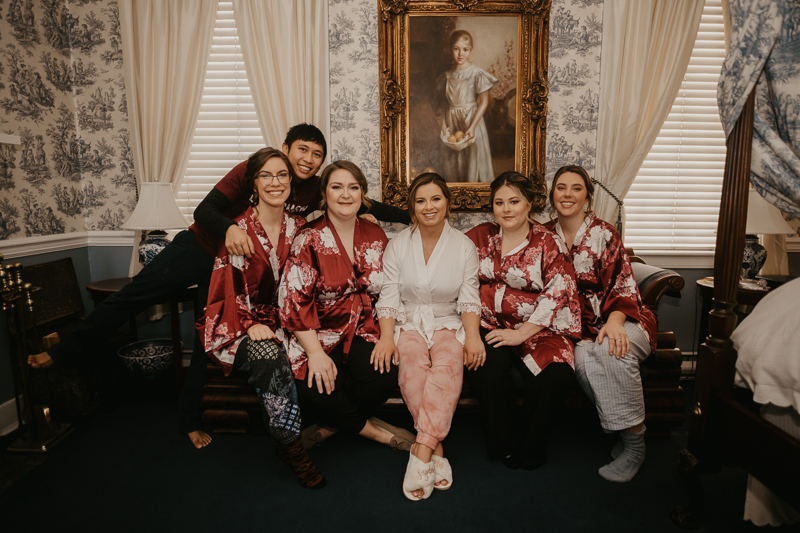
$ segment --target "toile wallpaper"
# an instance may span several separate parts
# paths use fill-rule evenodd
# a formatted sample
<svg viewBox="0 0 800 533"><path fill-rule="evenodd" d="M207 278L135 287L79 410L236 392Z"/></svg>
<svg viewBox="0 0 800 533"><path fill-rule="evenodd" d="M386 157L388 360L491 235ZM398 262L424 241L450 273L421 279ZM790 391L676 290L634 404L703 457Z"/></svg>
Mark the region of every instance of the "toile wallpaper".
<svg viewBox="0 0 800 533"><path fill-rule="evenodd" d="M116 0L0 0L0 132L21 136L22 145L0 145L0 240L82 231L118 229L136 205L136 191L131 156ZM562 164L578 163L593 171L595 158L603 0L553 0L550 24L549 99L547 133L547 178ZM369 179L371 197L379 198L379 141L377 0L328 0L331 121L330 150L332 159L349 159L360 165ZM464 230L487 219L487 214L456 214L456 226Z"/></svg>
<svg viewBox="0 0 800 533"><path fill-rule="evenodd" d="M0 0L0 132L21 136L21 145L0 145L0 240L93 230L115 230L124 222L135 206L136 192L130 150L119 32L119 15L116 0Z"/></svg>
<svg viewBox="0 0 800 533"><path fill-rule="evenodd" d="M549 77L550 90L547 120L547 154L546 171L549 180L560 166L567 164L583 164L590 172L594 169L598 106L600 50L601 46L603 0L554 0L551 7ZM370 197L380 197L379 170L379 133L377 31L378 2L374 0L329 0L329 38L331 81L331 128L330 141L332 157L351 159L362 167L369 180ZM457 228L464 230L489 219L490 215L471 213L455 214ZM504 66L506 57L497 57L493 63Z"/></svg>

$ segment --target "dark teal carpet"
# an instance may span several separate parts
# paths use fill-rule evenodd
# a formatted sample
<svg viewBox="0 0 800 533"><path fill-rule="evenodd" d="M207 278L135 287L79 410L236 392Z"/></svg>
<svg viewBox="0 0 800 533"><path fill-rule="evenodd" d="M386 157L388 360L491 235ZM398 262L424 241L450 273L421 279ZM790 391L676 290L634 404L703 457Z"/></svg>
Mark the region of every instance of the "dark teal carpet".
<svg viewBox="0 0 800 533"><path fill-rule="evenodd" d="M175 402L170 394L145 392L80 421L76 430L50 452L48 458L0 494L0 530L7 533L68 531L109 532L169 532L362 531L399 532L493 531L580 532L679 531L669 522L668 511L686 498L674 469L675 455L686 443L685 431L676 432L672 438L647 440L647 459L638 476L628 484L613 484L600 478L596 470L610 460L610 444L591 412L569 412L551 440L548 464L535 471L509 470L498 462L487 459L476 413L457 413L444 449L454 468L454 484L450 491L436 491L428 501L410 502L403 497L401 485L408 456L355 436L337 435L311 453L328 480L328 487L315 492L301 488L290 470L276 456L266 435L215 435L212 444L199 452L175 428ZM720 475L704 478L709 511L703 531L753 531L757 529L741 520L746 480L742 472L726 468ZM410 414L388 413L385 420L412 428Z"/></svg>

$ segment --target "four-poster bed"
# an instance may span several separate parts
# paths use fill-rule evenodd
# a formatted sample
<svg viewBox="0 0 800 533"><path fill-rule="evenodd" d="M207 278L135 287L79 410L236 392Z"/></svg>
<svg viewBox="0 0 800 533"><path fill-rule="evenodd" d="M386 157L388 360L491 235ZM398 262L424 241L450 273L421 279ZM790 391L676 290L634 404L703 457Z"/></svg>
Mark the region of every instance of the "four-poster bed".
<svg viewBox="0 0 800 533"><path fill-rule="evenodd" d="M755 477L796 510L800 510L800 441L760 417L747 398L746 390L734 388L737 355L730 338L737 324L736 300L744 243L748 193L750 177L755 93L753 89L727 142L727 151L714 265L714 306L708 317L710 334L699 350L688 447L679 453L678 469L689 490L690 502L688 507L674 509L671 514L672 521L687 530L699 527L705 500L698 475L718 472L723 465L740 467Z"/></svg>

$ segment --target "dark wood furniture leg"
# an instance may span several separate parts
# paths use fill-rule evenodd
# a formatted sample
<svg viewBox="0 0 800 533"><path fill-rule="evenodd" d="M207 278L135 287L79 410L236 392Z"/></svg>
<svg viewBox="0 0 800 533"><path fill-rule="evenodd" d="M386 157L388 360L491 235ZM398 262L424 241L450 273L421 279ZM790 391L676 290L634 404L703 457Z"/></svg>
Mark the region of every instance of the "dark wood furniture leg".
<svg viewBox="0 0 800 533"><path fill-rule="evenodd" d="M712 394L718 392L730 398L732 390L734 362L728 359L735 358L730 339L738 318L735 311L739 277L744 244L747 204L751 161L755 91L752 91L726 143L727 149L717 235L714 269L714 307L709 315L709 336L699 348L697 370L688 448L680 452L678 465L680 474L692 498L687 507L674 508L669 515L674 524L686 529L693 529L699 526L704 510L704 499L699 478L700 471L715 471L721 468L721 457L714 453L715 445L714 433L709 431L708 416Z"/></svg>

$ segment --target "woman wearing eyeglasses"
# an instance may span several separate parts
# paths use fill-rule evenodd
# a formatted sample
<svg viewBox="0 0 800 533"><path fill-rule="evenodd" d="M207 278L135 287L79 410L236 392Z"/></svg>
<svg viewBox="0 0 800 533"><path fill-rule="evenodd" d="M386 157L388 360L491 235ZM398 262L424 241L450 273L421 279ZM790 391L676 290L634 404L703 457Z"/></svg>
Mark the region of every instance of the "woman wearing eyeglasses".
<svg viewBox="0 0 800 533"><path fill-rule="evenodd" d="M222 245L215 260L205 315L197 324L207 354L221 365L226 376L233 368L247 370L261 400L261 407L269 419L269 432L282 460L292 468L301 484L307 488L321 488L327 483L302 446L300 435L301 420L296 389L289 360L277 337L280 333L279 311L277 307L277 287L296 232L306 223L304 219L284 212L284 205L291 193L292 171L288 158L280 151L272 148L263 148L249 158L245 172L245 183L253 193L250 207L233 221L253 240L255 251L249 259L242 255L229 254Z"/></svg>

